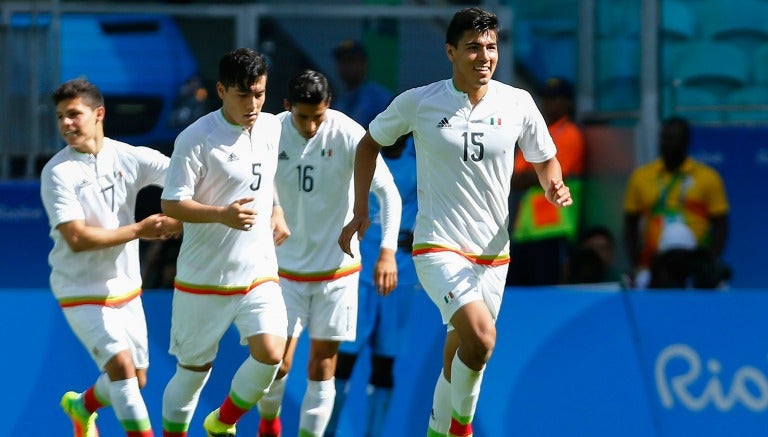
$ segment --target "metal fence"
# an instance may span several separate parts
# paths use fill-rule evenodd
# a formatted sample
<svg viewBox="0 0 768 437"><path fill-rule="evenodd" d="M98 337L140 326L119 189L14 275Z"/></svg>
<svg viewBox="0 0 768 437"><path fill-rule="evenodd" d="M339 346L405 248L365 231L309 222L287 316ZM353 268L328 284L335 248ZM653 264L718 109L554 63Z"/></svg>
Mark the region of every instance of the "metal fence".
<svg viewBox="0 0 768 437"><path fill-rule="evenodd" d="M56 129L52 106L49 95L58 79L57 56L55 37L50 25L38 25L34 15L28 25L20 26L12 26L4 21L0 26L0 46L2 53L0 64L0 178L30 178L36 176L38 164L59 147L60 142Z"/></svg>
<svg viewBox="0 0 768 437"><path fill-rule="evenodd" d="M397 23L398 32L396 53L379 53L377 61L394 64L393 90L398 92L415 85L445 78L450 72L442 47L445 27L450 17L462 6L370 5L361 4L325 5L321 8L288 2L233 4L214 3L174 4L110 2L63 2L59 0L14 1L0 0L0 179L37 179L41 164L63 145L57 132L50 94L61 79L59 71L59 33L57 25L60 14L133 14L137 13L166 14L179 19L195 22L198 27L186 36L197 39L205 52L202 56L205 68L213 66L222 53L236 47L252 47L268 54L274 42L266 39L264 35L274 27L282 28L284 36L292 40L287 47L277 47L274 53L276 62L285 61L284 72L271 67L270 88L275 97L282 94L281 81L286 82L300 57L314 58L312 64L328 75L332 82L336 79L331 53L332 47L342 38L360 38L370 23L391 21ZM506 57L497 67L496 78L506 82L513 82L513 62L511 38L503 38L499 44ZM511 28L512 13L510 8L496 4L493 8L506 29ZM11 17L19 12L33 17L29 25L13 27ZM38 25L33 21L37 13L46 17L47 25Z"/></svg>

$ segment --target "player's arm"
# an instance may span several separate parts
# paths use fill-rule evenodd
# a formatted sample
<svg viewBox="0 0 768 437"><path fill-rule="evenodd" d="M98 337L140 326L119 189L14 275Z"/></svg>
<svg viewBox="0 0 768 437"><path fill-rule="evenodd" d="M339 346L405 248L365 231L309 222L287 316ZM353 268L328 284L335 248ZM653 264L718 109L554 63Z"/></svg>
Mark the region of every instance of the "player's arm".
<svg viewBox="0 0 768 437"><path fill-rule="evenodd" d="M540 184L545 191L545 196L550 203L562 207L571 205L573 201L571 197L569 187L563 182L562 169L557 158L553 157L545 161L538 163L533 163Z"/></svg>
<svg viewBox="0 0 768 437"><path fill-rule="evenodd" d="M273 207L270 222L273 234L273 238L275 245L279 246L289 237L291 233L289 228L285 219L284 211L281 205L278 193L275 186L273 198Z"/></svg>
<svg viewBox="0 0 768 437"><path fill-rule="evenodd" d="M194 223L220 223L235 229L244 230L249 230L255 221L256 211L246 206L255 199L253 198L244 198L235 201L226 206L220 206L206 205L191 199L177 200L161 199L161 205L163 212L167 215L183 222Z"/></svg>
<svg viewBox="0 0 768 437"><path fill-rule="evenodd" d="M393 178L383 158L379 154L372 182L371 191L377 198L380 207L380 222L382 226L382 237L380 253L374 268L374 283L377 287L377 292L382 295L387 295L397 287L397 264L395 255L397 248L402 209L402 201Z"/></svg>
<svg viewBox="0 0 768 437"><path fill-rule="evenodd" d="M349 223L345 225L339 237L338 242L342 250L349 255L352 256L350 245L352 237L357 233L358 239L362 239L363 235L370 224L368 198L378 155L381 147L371 136L369 132L366 132L357 147L355 159L354 174L354 198L353 216Z"/></svg>
<svg viewBox="0 0 768 437"><path fill-rule="evenodd" d="M166 239L178 235L181 230L181 224L176 220L161 214L153 214L137 223L133 223L113 229L110 229L87 225L83 220L75 220L59 224L56 229L58 230L73 252L103 249L123 244L138 238L147 239Z"/></svg>

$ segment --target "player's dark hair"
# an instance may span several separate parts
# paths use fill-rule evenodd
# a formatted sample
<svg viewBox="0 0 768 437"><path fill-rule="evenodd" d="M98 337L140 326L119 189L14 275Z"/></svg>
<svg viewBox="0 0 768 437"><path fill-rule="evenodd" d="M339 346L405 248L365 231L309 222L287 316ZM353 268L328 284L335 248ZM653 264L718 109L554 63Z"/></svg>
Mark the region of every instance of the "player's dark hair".
<svg viewBox="0 0 768 437"><path fill-rule="evenodd" d="M62 101L80 97L86 105L94 109L100 107L104 107L104 97L98 88L87 80L83 78L77 78L65 82L58 87L52 94L52 98L54 105L58 105Z"/></svg>
<svg viewBox="0 0 768 437"><path fill-rule="evenodd" d="M297 103L316 104L324 102L329 102L331 95L329 85L326 77L321 73L308 69L300 72L292 77L289 81L288 85L287 100L291 106Z"/></svg>
<svg viewBox="0 0 768 437"><path fill-rule="evenodd" d="M472 31L481 33L485 33L489 32L498 33L499 29L499 25L497 16L491 12L475 7L463 9L456 13L449 24L446 33L446 43L456 48L465 31Z"/></svg>
<svg viewBox="0 0 768 437"><path fill-rule="evenodd" d="M247 48L238 48L226 54L220 59L219 66L219 81L225 88L236 87L241 90L249 90L258 78L267 74L267 63L265 57L251 49Z"/></svg>

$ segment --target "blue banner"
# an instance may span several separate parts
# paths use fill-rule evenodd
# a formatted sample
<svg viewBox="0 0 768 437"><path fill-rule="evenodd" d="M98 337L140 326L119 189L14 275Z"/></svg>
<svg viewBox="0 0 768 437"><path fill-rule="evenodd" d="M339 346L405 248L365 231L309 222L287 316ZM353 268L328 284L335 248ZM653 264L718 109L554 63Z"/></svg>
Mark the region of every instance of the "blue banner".
<svg viewBox="0 0 768 437"><path fill-rule="evenodd" d="M49 227L40 196L40 185L38 181L22 181L4 182L0 181L0 228L4 231L0 243L0 288L33 288L48 287L50 271L47 261L47 257L53 245L49 235Z"/></svg>
<svg viewBox="0 0 768 437"><path fill-rule="evenodd" d="M597 437L758 436L768 432L768 337L768 293L764 290L717 292L662 291L652 292L614 292L551 288L529 289L511 288L506 292L497 326L497 345L486 371L474 425L476 436ZM14 395L0 398L0 410L9 435L69 435L70 424L57 403L66 390L81 391L93 384L99 372L70 330L48 289L0 290L0 320L17 329L3 331L2 343L14 355L0 361L6 391ZM423 292L411 295L411 315L395 369L395 388L384 434L411 437L425 436L434 384L440 371L444 333L439 314ZM162 391L175 370L175 359L167 353L170 325L171 291L150 289L143 296L149 329L150 355L149 383L143 392L157 436L161 433ZM231 377L248 353L232 330L224 338L209 382L203 391L189 434L200 435L202 419L228 394ZM296 437L298 413L306 385L307 340L300 339L283 406L284 437ZM362 358L353 376L353 389L342 416L338 437L363 436L367 356ZM110 408L100 411L98 422L103 436L123 435ZM245 415L237 427L240 435L256 435L259 414L254 410Z"/></svg>

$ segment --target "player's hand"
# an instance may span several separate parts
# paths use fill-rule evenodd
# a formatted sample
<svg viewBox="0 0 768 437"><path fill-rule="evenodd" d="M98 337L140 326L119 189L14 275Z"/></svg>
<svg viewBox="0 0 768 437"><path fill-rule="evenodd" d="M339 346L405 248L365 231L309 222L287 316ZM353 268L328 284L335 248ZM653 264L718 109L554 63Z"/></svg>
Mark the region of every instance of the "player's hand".
<svg viewBox="0 0 768 437"><path fill-rule="evenodd" d="M232 228L249 232L255 222L257 212L253 209L247 207L246 205L254 200L254 198L243 198L233 202L224 210L221 222L226 225Z"/></svg>
<svg viewBox="0 0 768 437"><path fill-rule="evenodd" d="M271 227L273 235L273 239L276 246L281 245L291 234L291 233L284 216L284 212L281 206L275 205L273 208L271 219Z"/></svg>
<svg viewBox="0 0 768 437"><path fill-rule="evenodd" d="M563 181L555 178L552 178L546 191L545 196L549 202L559 207L570 206L573 202L570 192L570 188L565 185Z"/></svg>
<svg viewBox="0 0 768 437"><path fill-rule="evenodd" d="M394 250L390 249L382 248L377 261L374 266L374 284L376 285L378 294L384 296L390 294L397 286L398 275L397 277L397 264Z"/></svg>
<svg viewBox="0 0 768 437"><path fill-rule="evenodd" d="M162 239L167 239L176 238L180 235L183 230L183 223L180 221L171 217L162 214Z"/></svg>
<svg viewBox="0 0 768 437"><path fill-rule="evenodd" d="M150 240L153 239L164 239L168 238L168 234L165 228L164 219L171 219L163 214L157 213L149 216L137 223L138 227L138 238Z"/></svg>
<svg viewBox="0 0 768 437"><path fill-rule="evenodd" d="M370 224L370 220L367 213L364 215L357 215L353 216L349 223L344 226L338 239L338 243L342 251L350 256L354 256L351 251L351 240L356 232L358 236L358 240L362 240L365 233Z"/></svg>

